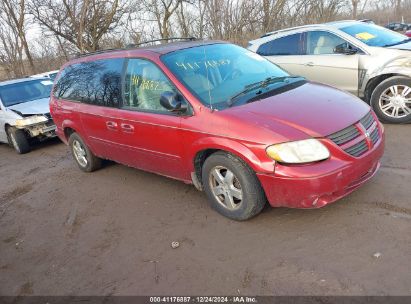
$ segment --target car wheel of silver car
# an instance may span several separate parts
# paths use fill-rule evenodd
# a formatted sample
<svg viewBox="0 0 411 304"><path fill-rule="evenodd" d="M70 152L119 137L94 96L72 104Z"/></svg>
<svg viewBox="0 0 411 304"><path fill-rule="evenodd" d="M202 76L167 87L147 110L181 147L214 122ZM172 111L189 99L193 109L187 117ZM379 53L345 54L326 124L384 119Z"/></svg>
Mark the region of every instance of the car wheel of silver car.
<svg viewBox="0 0 411 304"><path fill-rule="evenodd" d="M235 220L246 220L260 213L266 203L266 197L258 179L252 169L240 159L230 153L220 152L216 152L207 158L203 165L202 172L202 181L204 188L212 207L220 213L225 216Z"/></svg>
<svg viewBox="0 0 411 304"><path fill-rule="evenodd" d="M379 84L375 89L371 97L371 104L375 112L381 121L391 123L407 123L411 121L411 78L398 76L389 78Z"/></svg>
<svg viewBox="0 0 411 304"><path fill-rule="evenodd" d="M76 133L72 133L69 139L69 145L71 149L73 157L81 170L85 172L91 172L96 170L101 167L101 159L95 156L90 150L79 135Z"/></svg>
<svg viewBox="0 0 411 304"><path fill-rule="evenodd" d="M13 127L9 127L7 130L7 134L10 146L13 147L18 154L24 154L30 152L31 148L27 139L26 135L23 130L17 129Z"/></svg>

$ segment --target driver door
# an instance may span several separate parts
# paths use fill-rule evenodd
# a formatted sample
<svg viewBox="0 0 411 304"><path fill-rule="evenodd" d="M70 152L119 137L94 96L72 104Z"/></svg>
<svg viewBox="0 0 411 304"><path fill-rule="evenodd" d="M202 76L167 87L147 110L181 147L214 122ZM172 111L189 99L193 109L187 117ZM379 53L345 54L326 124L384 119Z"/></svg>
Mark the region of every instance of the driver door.
<svg viewBox="0 0 411 304"><path fill-rule="evenodd" d="M359 54L343 54L335 53L335 48L339 45L347 43L349 45L347 41L332 33L325 31L309 31L304 34L303 40L305 51L305 55L301 56L302 62L301 61L300 75L305 77L310 80L326 84L349 92L355 95L358 95Z"/></svg>

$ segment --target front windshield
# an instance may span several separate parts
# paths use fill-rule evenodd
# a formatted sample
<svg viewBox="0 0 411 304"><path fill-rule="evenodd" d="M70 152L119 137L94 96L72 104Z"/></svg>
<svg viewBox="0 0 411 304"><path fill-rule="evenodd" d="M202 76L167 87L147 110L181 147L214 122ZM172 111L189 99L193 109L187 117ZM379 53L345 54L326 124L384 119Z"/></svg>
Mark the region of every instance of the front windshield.
<svg viewBox="0 0 411 304"><path fill-rule="evenodd" d="M245 86L270 78L283 77L289 76L286 72L264 58L256 54L238 46L230 44L212 44L185 49L173 52L162 56L161 59L165 64L182 83L206 106L219 108L226 107L229 99L236 94L244 90Z"/></svg>
<svg viewBox="0 0 411 304"><path fill-rule="evenodd" d="M401 34L373 24L362 23L358 23L353 25L341 28L339 29L362 42L370 46L374 46L383 47L395 45L399 44L408 40L407 36Z"/></svg>
<svg viewBox="0 0 411 304"><path fill-rule="evenodd" d="M37 79L33 80L21 82L0 86L0 98L4 106L6 107L30 101L38 99L46 98L50 97L50 93L52 88L53 82L47 79Z"/></svg>

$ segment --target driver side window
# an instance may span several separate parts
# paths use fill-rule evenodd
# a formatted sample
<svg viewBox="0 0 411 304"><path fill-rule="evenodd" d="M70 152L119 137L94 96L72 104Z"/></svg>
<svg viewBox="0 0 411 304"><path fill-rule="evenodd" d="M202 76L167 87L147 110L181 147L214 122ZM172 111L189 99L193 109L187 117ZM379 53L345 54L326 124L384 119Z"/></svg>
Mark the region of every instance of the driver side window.
<svg viewBox="0 0 411 304"><path fill-rule="evenodd" d="M141 59L130 59L128 63L125 79L125 90L124 107L144 111L164 113L169 113L169 111L160 104L160 97L163 92L176 92L175 88L161 70L153 63L149 61Z"/></svg>
<svg viewBox="0 0 411 304"><path fill-rule="evenodd" d="M331 33L323 31L311 31L306 33L306 55L318 55L331 54L335 54L336 47L345 44L349 45L349 43L343 39Z"/></svg>

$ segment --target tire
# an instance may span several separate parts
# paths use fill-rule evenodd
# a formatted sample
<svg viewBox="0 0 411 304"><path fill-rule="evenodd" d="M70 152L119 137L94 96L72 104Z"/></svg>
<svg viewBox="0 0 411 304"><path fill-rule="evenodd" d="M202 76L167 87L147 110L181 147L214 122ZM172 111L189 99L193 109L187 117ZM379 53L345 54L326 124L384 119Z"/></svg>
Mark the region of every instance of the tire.
<svg viewBox="0 0 411 304"><path fill-rule="evenodd" d="M102 160L94 155L82 139L77 133L72 133L69 139L69 144L73 157L77 164L80 169L85 172L92 172L100 168L102 164Z"/></svg>
<svg viewBox="0 0 411 304"><path fill-rule="evenodd" d="M372 93L370 103L377 116L382 122L391 123L398 123L398 124L411 122L411 78L400 76L394 76L396 77L391 77L383 81L376 87ZM397 100L392 98L396 96L395 93L399 96ZM406 102L406 98L410 100L410 102ZM396 113L396 108L399 111ZM403 110L406 109L409 113ZM395 101L395 104L391 103Z"/></svg>
<svg viewBox="0 0 411 304"><path fill-rule="evenodd" d="M30 152L31 150L28 140L24 131L13 127L9 127L7 130L7 134L10 146L13 147L18 154L24 154Z"/></svg>
<svg viewBox="0 0 411 304"><path fill-rule="evenodd" d="M202 168L202 179L203 187L207 195L211 207L221 214L231 219L239 221L250 219L261 212L266 203L266 199L265 194L255 173L245 162L233 155L225 152L216 152L208 157L205 161ZM220 173L219 177L220 181L216 177L216 171Z"/></svg>

